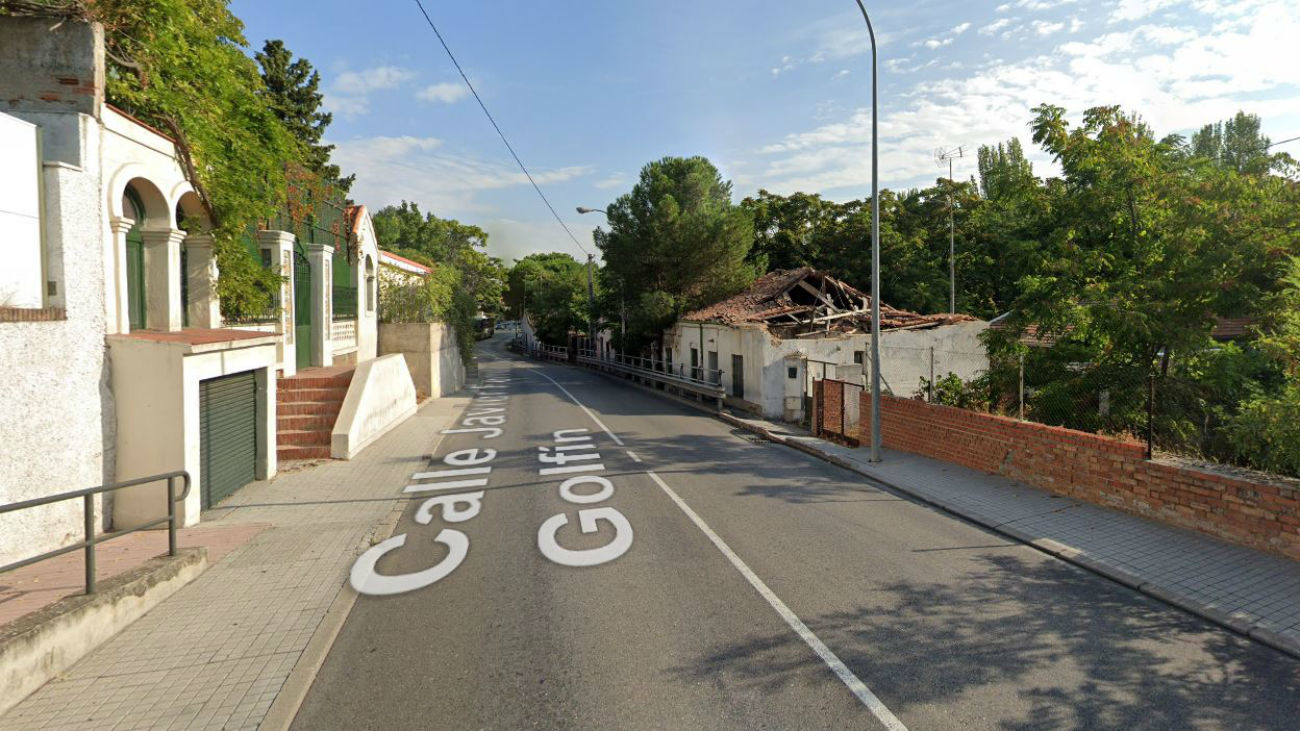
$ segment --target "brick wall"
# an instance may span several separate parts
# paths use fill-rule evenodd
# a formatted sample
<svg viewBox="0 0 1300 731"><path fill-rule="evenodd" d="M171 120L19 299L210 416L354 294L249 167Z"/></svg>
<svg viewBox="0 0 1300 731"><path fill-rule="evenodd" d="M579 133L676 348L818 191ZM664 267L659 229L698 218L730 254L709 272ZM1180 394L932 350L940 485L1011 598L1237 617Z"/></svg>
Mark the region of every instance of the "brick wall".
<svg viewBox="0 0 1300 731"><path fill-rule="evenodd" d="M1144 444L907 399L883 396L881 406L883 446L923 455L1004 476L1052 492L1198 531L1239 544L1300 560L1300 487L1243 476L1232 476L1146 459ZM863 392L861 404L862 413L870 412L871 393Z"/></svg>

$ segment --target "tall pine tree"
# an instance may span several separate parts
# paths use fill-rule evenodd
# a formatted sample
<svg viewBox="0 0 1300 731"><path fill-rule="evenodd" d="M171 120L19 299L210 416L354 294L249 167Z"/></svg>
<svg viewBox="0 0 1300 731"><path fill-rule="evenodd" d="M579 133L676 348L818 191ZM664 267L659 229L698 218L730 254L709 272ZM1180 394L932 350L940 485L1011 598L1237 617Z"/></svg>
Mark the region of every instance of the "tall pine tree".
<svg viewBox="0 0 1300 731"><path fill-rule="evenodd" d="M339 167L328 162L334 146L320 143L326 129L332 121L332 114L319 111L324 97L319 91L320 75L305 58L294 59L293 54L280 39L266 41L263 50L255 54L263 79L270 106L286 127L303 145L309 169L335 184L346 194L355 180L355 175L341 177Z"/></svg>

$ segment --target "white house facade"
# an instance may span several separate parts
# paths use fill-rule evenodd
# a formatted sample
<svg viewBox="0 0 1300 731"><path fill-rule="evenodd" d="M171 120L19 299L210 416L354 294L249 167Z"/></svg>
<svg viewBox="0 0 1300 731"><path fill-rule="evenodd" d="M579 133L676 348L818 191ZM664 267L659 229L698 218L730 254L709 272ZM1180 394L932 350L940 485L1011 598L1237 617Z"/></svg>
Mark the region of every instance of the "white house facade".
<svg viewBox="0 0 1300 731"><path fill-rule="evenodd" d="M0 505L178 470L192 476L192 491L177 510L185 526L199 522L201 512L252 480L271 478L278 468L277 384L307 368L360 362L377 357L377 249L368 214L359 205L340 214L346 223L331 240L300 240L292 231L258 231L248 235L249 253L285 277L273 312L255 322L224 323L215 285L219 277L202 207L180 164L173 140L104 102L104 35L96 24L3 16L0 20L0 187L0 255L0 366L9 384L0 413ZM0 516L0 565L81 539L81 501L70 501ZM167 515L165 485L157 483L119 491L96 502L98 529L125 528Z"/></svg>

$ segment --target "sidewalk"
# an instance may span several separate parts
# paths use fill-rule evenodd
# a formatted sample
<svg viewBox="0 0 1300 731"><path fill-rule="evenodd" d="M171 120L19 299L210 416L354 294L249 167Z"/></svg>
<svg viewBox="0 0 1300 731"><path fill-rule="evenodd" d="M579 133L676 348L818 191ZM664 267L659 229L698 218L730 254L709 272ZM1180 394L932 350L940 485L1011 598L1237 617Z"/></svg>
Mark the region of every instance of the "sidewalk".
<svg viewBox="0 0 1300 731"><path fill-rule="evenodd" d="M1002 477L905 452L884 449L881 463L869 463L869 452L817 439L802 428L724 412L723 420L862 474L885 485L1107 577L1300 658L1300 563L1230 544L1200 534L1028 487Z"/></svg>
<svg viewBox="0 0 1300 731"><path fill-rule="evenodd" d="M312 637L335 633L355 594L344 589L352 561L396 517L401 485L434 452L442 431L470 400L464 394L427 401L415 415L349 461L328 461L313 465L292 465L271 481L251 484L202 517L210 534L256 532L203 574L0 718L0 729L256 729L264 723L296 666L304 666L294 677L295 685L313 673L330 643ZM298 702L289 697L306 689L305 685L284 693L270 725L286 727Z"/></svg>

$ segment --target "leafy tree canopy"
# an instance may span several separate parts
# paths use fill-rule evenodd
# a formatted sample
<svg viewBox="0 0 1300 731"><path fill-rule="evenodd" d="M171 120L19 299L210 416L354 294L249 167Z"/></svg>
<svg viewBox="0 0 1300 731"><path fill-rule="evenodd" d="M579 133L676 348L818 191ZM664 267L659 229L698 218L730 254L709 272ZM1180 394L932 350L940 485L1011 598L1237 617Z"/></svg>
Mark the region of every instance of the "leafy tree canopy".
<svg viewBox="0 0 1300 731"><path fill-rule="evenodd" d="M668 157L645 165L633 190L617 199L608 209L609 231L598 229L594 237L608 268L603 279L616 283L627 301L638 303L638 309L658 312L656 321L638 323L637 331L644 338L659 338L660 331L683 313L743 290L756 277L756 268L746 259L754 242L753 216L731 201L731 183L723 180L717 169L704 157ZM640 307L642 301L659 303L656 308Z"/></svg>
<svg viewBox="0 0 1300 731"><path fill-rule="evenodd" d="M340 168L328 162L334 146L321 143L323 135L333 118L332 114L320 111L324 96L319 92L320 76L305 57L294 59L293 54L281 40L268 40L254 57L259 65L264 86L262 90L272 110L286 128L303 145L306 167L318 175L331 182L343 193L347 193L355 179L355 174L340 178Z"/></svg>

